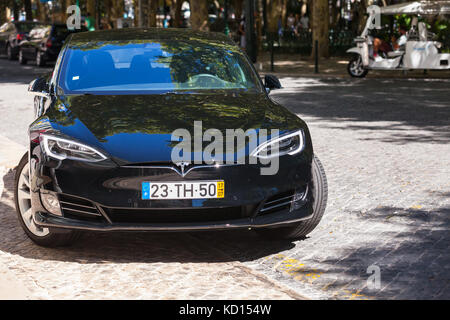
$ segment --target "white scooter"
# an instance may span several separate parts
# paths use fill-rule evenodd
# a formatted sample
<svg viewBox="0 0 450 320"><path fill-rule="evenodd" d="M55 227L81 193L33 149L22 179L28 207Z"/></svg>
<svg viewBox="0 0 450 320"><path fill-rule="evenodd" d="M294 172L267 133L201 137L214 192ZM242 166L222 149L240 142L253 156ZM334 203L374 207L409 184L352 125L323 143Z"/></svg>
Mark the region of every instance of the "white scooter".
<svg viewBox="0 0 450 320"><path fill-rule="evenodd" d="M450 70L450 54L446 53L440 53L441 43L432 40L434 35L428 31L425 22L418 22L418 16L429 15L450 14L450 1L419 1L400 4L382 7L369 8L368 12L369 16L365 28L361 35L354 40L357 46L346 51L355 55L348 65L348 71L351 76L361 78L366 76L369 70L409 70L416 69L439 70ZM390 15L407 14L413 16L410 29L406 35L407 39L406 44L397 50L388 52L386 56L377 55L374 59L373 50L373 38L369 33L375 28L380 29L374 21L380 19L380 15Z"/></svg>

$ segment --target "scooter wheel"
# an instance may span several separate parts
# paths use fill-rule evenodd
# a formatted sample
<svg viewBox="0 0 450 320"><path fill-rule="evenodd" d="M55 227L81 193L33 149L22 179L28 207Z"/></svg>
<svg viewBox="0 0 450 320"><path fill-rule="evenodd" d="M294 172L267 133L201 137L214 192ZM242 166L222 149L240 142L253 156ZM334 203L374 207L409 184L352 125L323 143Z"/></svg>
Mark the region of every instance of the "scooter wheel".
<svg viewBox="0 0 450 320"><path fill-rule="evenodd" d="M357 55L350 60L347 67L347 70L351 77L360 78L362 78L366 76L369 70L363 67L362 59L360 55Z"/></svg>

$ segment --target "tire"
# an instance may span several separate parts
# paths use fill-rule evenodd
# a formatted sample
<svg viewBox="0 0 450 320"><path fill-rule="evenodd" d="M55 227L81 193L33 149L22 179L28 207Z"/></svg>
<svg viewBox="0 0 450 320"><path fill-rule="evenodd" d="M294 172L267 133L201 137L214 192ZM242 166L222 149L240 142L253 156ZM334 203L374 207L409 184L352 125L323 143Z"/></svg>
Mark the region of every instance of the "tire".
<svg viewBox="0 0 450 320"><path fill-rule="evenodd" d="M349 74L351 77L360 78L364 78L367 74L369 70L363 67L362 63L362 59L360 55L355 55L349 62L347 66L347 70Z"/></svg>
<svg viewBox="0 0 450 320"><path fill-rule="evenodd" d="M42 67L46 65L46 63L45 59L42 54L38 51L37 53L36 51L36 64L38 67Z"/></svg>
<svg viewBox="0 0 450 320"><path fill-rule="evenodd" d="M20 64L24 65L27 64L27 60L23 55L23 54L22 50L19 50L19 54L18 59Z"/></svg>
<svg viewBox="0 0 450 320"><path fill-rule="evenodd" d="M16 168L15 176L14 193L16 212L18 217L19 223L26 234L33 242L41 246L48 247L66 246L71 244L79 238L79 232L68 230L63 230L59 231L55 229L41 228L34 224L32 217L32 211L29 186L29 177L28 154L27 152L22 158L19 164Z"/></svg>
<svg viewBox="0 0 450 320"><path fill-rule="evenodd" d="M314 197L313 210L313 214L311 218L290 226L277 228L256 230L258 234L265 238L274 239L301 239L314 230L321 220L325 211L328 195L328 185L324 169L319 159L315 155L312 164L312 179L313 181L312 190Z"/></svg>

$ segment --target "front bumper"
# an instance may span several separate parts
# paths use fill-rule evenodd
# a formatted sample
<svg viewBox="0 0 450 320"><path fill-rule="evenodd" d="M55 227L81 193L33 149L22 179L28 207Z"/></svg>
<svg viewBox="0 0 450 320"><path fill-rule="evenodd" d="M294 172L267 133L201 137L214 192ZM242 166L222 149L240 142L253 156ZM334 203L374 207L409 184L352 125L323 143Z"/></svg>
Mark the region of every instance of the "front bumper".
<svg viewBox="0 0 450 320"><path fill-rule="evenodd" d="M312 217L311 164L312 153L304 152L300 155L280 158L279 170L276 175L268 176L261 175L259 165L225 165L217 167L199 166L185 176L181 176L166 165L144 166L119 166L114 163L86 163L69 160L57 161L53 160L47 161L37 149L30 157L33 217L36 224L42 227L99 231L177 231L249 228L263 228L276 227L295 223ZM141 194L141 185L143 181L202 181L219 179L225 180L225 197L221 199L195 200L143 200ZM61 207L61 217L48 212L41 200L42 192L53 192L58 196Z"/></svg>
<svg viewBox="0 0 450 320"><path fill-rule="evenodd" d="M311 206L306 205L303 209L291 212L286 211L282 213L274 214L266 216L261 216L253 218L246 218L233 220L223 221L197 223L144 223L112 223L90 222L55 216L44 212L36 212L33 217L35 224L48 228L57 228L78 230L99 231L109 232L114 231L201 231L214 230L247 229L279 227L297 223L301 221L306 220L312 217L312 211Z"/></svg>

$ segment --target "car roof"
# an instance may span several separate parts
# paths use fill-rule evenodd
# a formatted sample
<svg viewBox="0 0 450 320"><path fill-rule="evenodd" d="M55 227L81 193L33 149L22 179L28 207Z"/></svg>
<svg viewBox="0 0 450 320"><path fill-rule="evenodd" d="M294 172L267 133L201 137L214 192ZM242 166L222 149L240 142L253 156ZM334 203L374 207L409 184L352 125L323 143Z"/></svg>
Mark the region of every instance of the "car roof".
<svg viewBox="0 0 450 320"><path fill-rule="evenodd" d="M94 41L118 41L125 40L123 41L138 40L178 40L182 41L195 40L205 40L218 43L225 43L234 44L231 38L222 33L210 32L194 31L190 29L172 28L123 28L125 29L102 30L98 31L82 32L73 34L71 41L87 41L85 42Z"/></svg>
<svg viewBox="0 0 450 320"><path fill-rule="evenodd" d="M429 15L450 14L450 0L441 0L437 1L435 0L433 1L421 1L409 2L380 7L381 14L390 15L405 14L409 14L413 15L416 14L425 15Z"/></svg>

